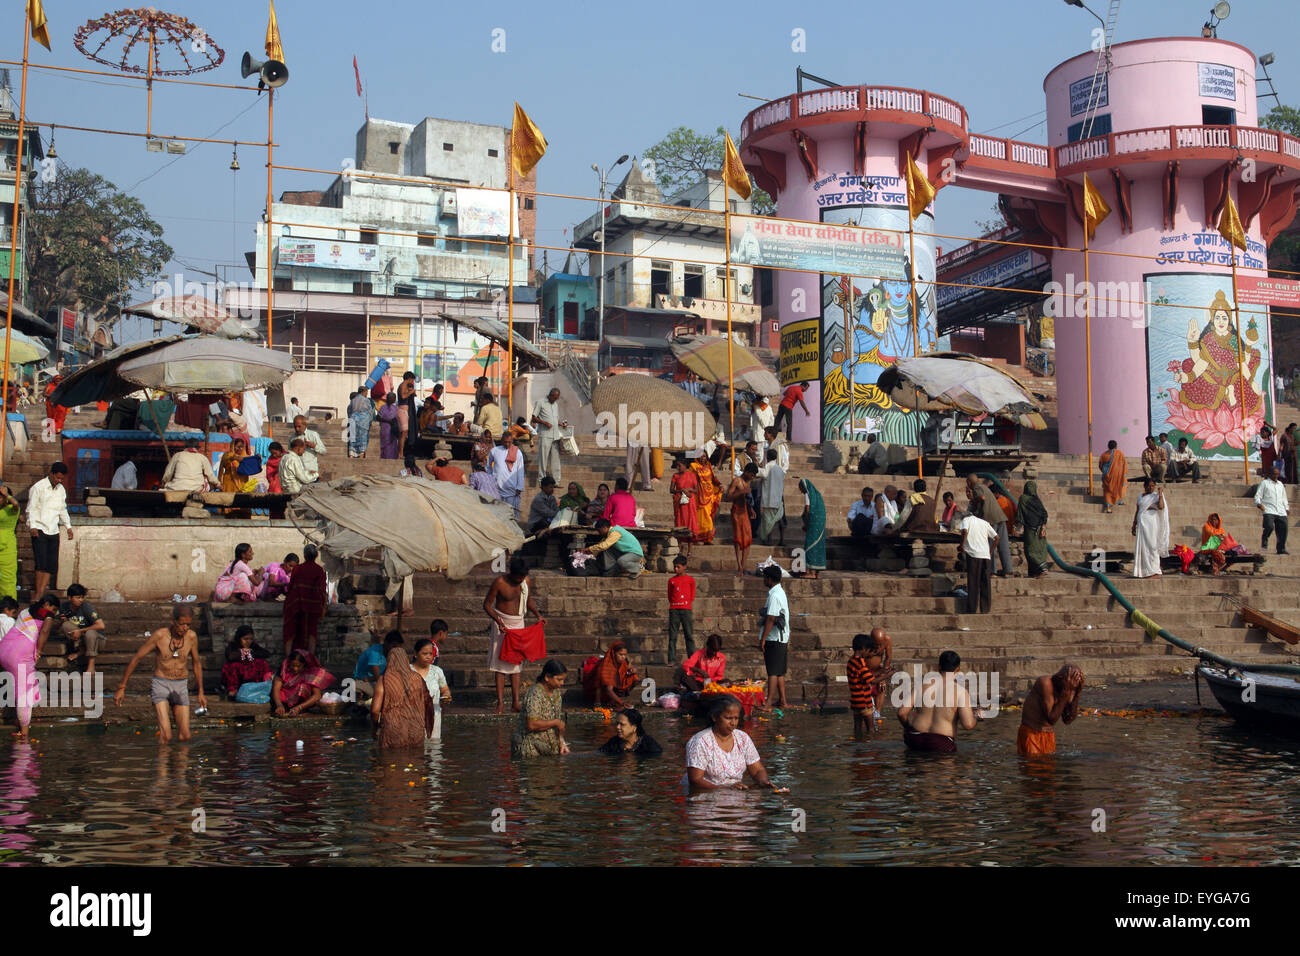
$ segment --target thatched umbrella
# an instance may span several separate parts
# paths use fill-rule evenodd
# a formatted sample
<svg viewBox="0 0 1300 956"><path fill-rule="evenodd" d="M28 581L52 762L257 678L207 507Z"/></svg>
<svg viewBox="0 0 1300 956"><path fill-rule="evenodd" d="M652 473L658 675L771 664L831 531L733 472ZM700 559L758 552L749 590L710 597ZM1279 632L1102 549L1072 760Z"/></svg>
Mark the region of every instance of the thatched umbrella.
<svg viewBox="0 0 1300 956"><path fill-rule="evenodd" d="M598 443L601 436L614 436L621 440L656 448L674 450L700 447L711 438L716 430L716 422L704 404L683 389L664 380L634 372L609 376L593 389L591 403L598 420Z"/></svg>

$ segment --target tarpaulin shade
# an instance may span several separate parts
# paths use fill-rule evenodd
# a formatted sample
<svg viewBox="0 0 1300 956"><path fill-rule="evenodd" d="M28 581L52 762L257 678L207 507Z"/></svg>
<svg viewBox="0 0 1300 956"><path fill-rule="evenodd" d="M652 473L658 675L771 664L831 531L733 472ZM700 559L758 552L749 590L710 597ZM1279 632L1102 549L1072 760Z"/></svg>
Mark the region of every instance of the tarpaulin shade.
<svg viewBox="0 0 1300 956"><path fill-rule="evenodd" d="M902 359L880 373L877 386L903 408L936 412L956 409L973 416L991 414L1010 419L1023 427L1039 431L1047 428L1039 404L1018 380L1007 372L971 356L958 353L941 354Z"/></svg>
<svg viewBox="0 0 1300 956"><path fill-rule="evenodd" d="M682 336L671 341L671 349L678 362L707 382L728 384L728 346L726 337L706 336ZM731 346L732 376L736 390L746 390L769 397L781 394L781 385L776 375L748 348L733 342Z"/></svg>

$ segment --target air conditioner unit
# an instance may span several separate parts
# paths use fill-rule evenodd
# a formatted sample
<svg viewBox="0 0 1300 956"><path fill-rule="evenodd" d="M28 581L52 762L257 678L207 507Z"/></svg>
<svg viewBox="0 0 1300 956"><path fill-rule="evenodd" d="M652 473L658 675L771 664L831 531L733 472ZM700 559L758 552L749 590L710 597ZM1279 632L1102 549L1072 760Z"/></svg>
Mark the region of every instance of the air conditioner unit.
<svg viewBox="0 0 1300 956"><path fill-rule="evenodd" d="M444 214L457 214L457 208L456 193L452 191L442 193L442 206Z"/></svg>

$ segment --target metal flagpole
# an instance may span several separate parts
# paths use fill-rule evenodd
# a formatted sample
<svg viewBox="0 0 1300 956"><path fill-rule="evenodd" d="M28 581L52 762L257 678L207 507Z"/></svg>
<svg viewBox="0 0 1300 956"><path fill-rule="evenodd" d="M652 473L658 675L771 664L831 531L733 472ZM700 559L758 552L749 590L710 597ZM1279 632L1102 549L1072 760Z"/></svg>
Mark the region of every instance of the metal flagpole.
<svg viewBox="0 0 1300 956"><path fill-rule="evenodd" d="M515 198L514 183L514 160L516 145L515 140L516 132L512 124L508 162L509 204L507 318L507 346L506 381L507 407L512 418L514 413L512 392L513 388L513 269L514 247L513 243ZM552 423L552 427L558 429L558 423Z"/></svg>
<svg viewBox="0 0 1300 956"><path fill-rule="evenodd" d="M735 428L734 424L735 408L733 351L730 266L730 224L727 181L724 176L722 184L724 221L724 292L726 300L727 342L729 399L729 419L728 440L731 447L731 467L734 475L736 453L735 446Z"/></svg>
<svg viewBox="0 0 1300 956"><path fill-rule="evenodd" d="M916 296L916 268L914 238L914 221L910 204L911 199L909 194L908 221L909 245L909 265L910 273L909 278L910 300L914 353L915 358L920 356L919 341L919 315ZM917 428L918 468L918 478L923 477L923 466L919 417L919 410L915 410L914 424ZM915 153L910 161L915 164ZM909 165L909 176L911 168Z"/></svg>
<svg viewBox="0 0 1300 956"><path fill-rule="evenodd" d="M1083 225L1084 283L1088 293L1084 300L1086 392L1087 406L1087 453L1088 493L1090 497L1094 494L1093 455L1092 371L1091 366L1091 313L1090 302L1092 291L1089 279L1089 259L1087 211L1085 210Z"/></svg>
<svg viewBox="0 0 1300 956"><path fill-rule="evenodd" d="M272 234L273 236L273 213L272 209L273 197L273 110L274 88L268 90L268 117L266 218L267 226L267 306L266 310L267 326L267 349L273 348L273 304L274 288Z"/></svg>
<svg viewBox="0 0 1300 956"><path fill-rule="evenodd" d="M1242 421L1243 443L1243 473L1245 484L1250 485L1249 448L1245 399L1245 344L1241 331L1237 281L1236 248L1230 244L1230 252L1232 256L1231 276L1232 280L1233 298L1239 365L1239 399ZM1275 434L1272 440L1276 441Z"/></svg>
<svg viewBox="0 0 1300 956"><path fill-rule="evenodd" d="M849 429L848 440L852 443L856 434L855 409L855 388L853 378L855 367L853 351L856 343L852 334L850 314L852 308L853 288L851 278L847 276L840 276L843 291L844 289L844 303L845 351L848 357L850 374L847 378L849 409Z"/></svg>
<svg viewBox="0 0 1300 956"><path fill-rule="evenodd" d="M4 471L4 456L7 439L10 378L10 361L12 337L12 322L15 299L15 279L18 229L19 225L20 201L24 186L23 167L23 156L25 133L25 103L27 87L29 42L30 38L30 13L25 13L20 102L18 124L13 203L10 227L11 232L8 283L8 299L6 309L3 385L3 398L0 402L0 414L3 418L3 425L0 429L0 478Z"/></svg>

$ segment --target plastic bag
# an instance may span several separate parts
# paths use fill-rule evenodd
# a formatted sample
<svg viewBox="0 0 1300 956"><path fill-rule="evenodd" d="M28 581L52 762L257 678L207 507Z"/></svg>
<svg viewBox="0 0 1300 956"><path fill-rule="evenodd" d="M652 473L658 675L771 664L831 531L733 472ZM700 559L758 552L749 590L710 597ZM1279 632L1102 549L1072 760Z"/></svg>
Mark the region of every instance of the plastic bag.
<svg viewBox="0 0 1300 956"><path fill-rule="evenodd" d="M679 709L680 703L680 696L674 693L666 693L657 698L656 702L657 706L667 710L675 710Z"/></svg>
<svg viewBox="0 0 1300 956"><path fill-rule="evenodd" d="M240 703L269 704L271 697L272 679L262 682L244 683L238 689L235 700Z"/></svg>
<svg viewBox="0 0 1300 956"><path fill-rule="evenodd" d="M125 599L115 586L102 595L100 599L103 603L122 603Z"/></svg>

